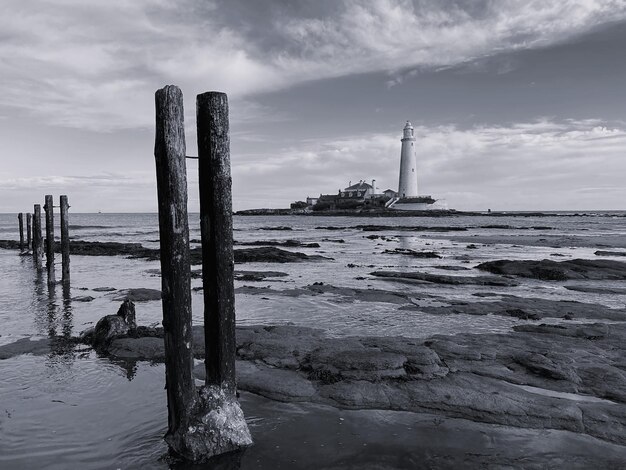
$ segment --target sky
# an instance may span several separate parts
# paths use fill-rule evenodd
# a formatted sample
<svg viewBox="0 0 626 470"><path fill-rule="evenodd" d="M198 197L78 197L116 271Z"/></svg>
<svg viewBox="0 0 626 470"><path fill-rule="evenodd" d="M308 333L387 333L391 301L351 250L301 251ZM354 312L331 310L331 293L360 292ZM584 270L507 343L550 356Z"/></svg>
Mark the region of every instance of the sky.
<svg viewBox="0 0 626 470"><path fill-rule="evenodd" d="M0 30L0 212L27 212L47 194L67 194L74 212L154 212L157 208L154 151L154 91L170 83L179 86L184 93L187 155L196 155L195 95L209 90L229 94L234 209L288 206L290 202L337 191L357 181L375 179L379 190L397 189L402 129L407 119L415 126L420 194L445 200L450 208L464 210L626 210L626 0L344 0L109 0L100 3L81 0L3 0ZM197 161L187 160L190 211L198 211Z"/></svg>

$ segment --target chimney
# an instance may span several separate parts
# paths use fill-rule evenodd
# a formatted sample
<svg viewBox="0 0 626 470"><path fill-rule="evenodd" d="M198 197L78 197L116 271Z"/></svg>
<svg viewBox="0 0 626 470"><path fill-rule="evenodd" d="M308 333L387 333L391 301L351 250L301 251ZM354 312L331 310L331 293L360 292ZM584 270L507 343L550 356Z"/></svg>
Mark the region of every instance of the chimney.
<svg viewBox="0 0 626 470"><path fill-rule="evenodd" d="M374 194L376 192L375 189L376 191L375 182L376 180L374 179L372 179L372 186Z"/></svg>

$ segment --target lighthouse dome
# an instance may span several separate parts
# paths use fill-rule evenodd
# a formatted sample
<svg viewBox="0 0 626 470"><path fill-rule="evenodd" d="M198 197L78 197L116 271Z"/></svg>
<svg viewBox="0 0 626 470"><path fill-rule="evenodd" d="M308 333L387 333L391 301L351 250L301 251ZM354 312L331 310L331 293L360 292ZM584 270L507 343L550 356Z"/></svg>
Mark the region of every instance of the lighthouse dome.
<svg viewBox="0 0 626 470"><path fill-rule="evenodd" d="M407 121L405 126L403 130L403 138L405 139L409 138L414 138L414 129L410 121Z"/></svg>

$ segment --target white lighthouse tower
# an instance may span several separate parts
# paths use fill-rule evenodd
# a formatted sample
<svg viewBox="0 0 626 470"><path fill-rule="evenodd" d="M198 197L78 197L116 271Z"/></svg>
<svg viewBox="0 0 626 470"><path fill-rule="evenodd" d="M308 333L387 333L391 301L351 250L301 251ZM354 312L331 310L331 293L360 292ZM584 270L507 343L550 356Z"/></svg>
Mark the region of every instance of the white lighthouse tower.
<svg viewBox="0 0 626 470"><path fill-rule="evenodd" d="M417 162L415 144L414 129L411 123L408 120L403 130L403 137L401 140L401 157L398 194L398 198L418 198L418 190L416 164Z"/></svg>

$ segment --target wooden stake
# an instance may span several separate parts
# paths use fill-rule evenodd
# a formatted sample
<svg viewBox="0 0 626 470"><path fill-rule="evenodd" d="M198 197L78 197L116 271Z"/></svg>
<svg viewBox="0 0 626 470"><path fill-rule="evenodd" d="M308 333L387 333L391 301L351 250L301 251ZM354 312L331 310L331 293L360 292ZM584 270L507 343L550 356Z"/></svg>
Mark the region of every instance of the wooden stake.
<svg viewBox="0 0 626 470"><path fill-rule="evenodd" d="M62 268L62 281L65 283L69 283L70 279L70 251L69 226L68 211L69 207L67 195L60 195L60 215L61 237Z"/></svg>
<svg viewBox="0 0 626 470"><path fill-rule="evenodd" d="M27 240L26 244L27 246L27 250L31 250L32 249L31 242L31 235L32 231L31 226L31 222L32 214L27 212L26 217L26 228Z"/></svg>
<svg viewBox="0 0 626 470"><path fill-rule="evenodd" d="M189 235L188 228L185 132L184 127L183 94L177 86L167 86L156 92L156 128L155 151L159 216L163 319L165 338L166 385L168 408L168 429L165 439L176 452L185 455L183 440L197 396L192 372L193 366L192 343L192 321L190 277Z"/></svg>
<svg viewBox="0 0 626 470"><path fill-rule="evenodd" d="M44 209L46 213L46 266L48 278L48 284L51 285L56 283L55 276L54 253L54 227L53 204L53 199L52 195L46 195Z"/></svg>
<svg viewBox="0 0 626 470"><path fill-rule="evenodd" d="M228 101L225 93L209 92L197 96L197 128L200 196L200 219L203 262L203 271L206 385L217 385L234 394L236 381L235 376L235 314L233 272L234 268L232 228L232 208L230 162Z"/></svg>
<svg viewBox="0 0 626 470"><path fill-rule="evenodd" d="M43 247L42 241L41 218L41 204L34 204L33 227L33 254L36 265L38 270L42 270Z"/></svg>
<svg viewBox="0 0 626 470"><path fill-rule="evenodd" d="M20 251L23 251L24 247L24 230L23 217L23 213L18 213L19 234L20 238L19 247Z"/></svg>

